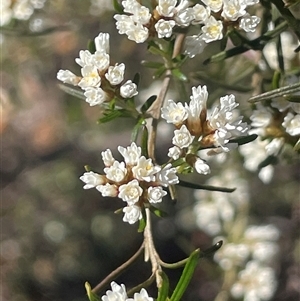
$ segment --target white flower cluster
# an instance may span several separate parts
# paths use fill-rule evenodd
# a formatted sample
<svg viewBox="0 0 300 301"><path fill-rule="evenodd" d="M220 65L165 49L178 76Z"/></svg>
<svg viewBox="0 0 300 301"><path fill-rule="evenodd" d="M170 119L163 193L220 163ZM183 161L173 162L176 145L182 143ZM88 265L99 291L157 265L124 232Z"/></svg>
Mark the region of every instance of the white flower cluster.
<svg viewBox="0 0 300 301"><path fill-rule="evenodd" d="M211 236L222 235L223 231L223 227L230 227L230 226L234 219L236 212L240 211L249 201L249 193L247 183L244 179L242 179L238 173L232 169L225 170L218 176L211 177L207 182L207 185L229 187L234 183L238 190L231 193L226 193L215 191L210 192L203 190L199 190L195 192L195 196L196 200L200 200L194 205L194 212L197 226L206 233ZM219 252L224 249L224 245Z"/></svg>
<svg viewBox="0 0 300 301"><path fill-rule="evenodd" d="M109 101L112 97L118 93L123 98L130 98L138 94L136 84L129 80L124 83L124 78L125 66L123 63L110 66L109 43L109 33L100 33L94 40L96 50L93 54L88 50L81 50L79 53L79 58L75 59L76 63L81 67L81 77L77 76L68 70L59 70L57 77L62 82L76 86L78 86L85 91L84 94L88 103L92 106L99 105L106 101Z"/></svg>
<svg viewBox="0 0 300 301"><path fill-rule="evenodd" d="M149 297L147 292L143 287L140 292L134 294L133 298L128 298L126 291L125 285L123 284L119 285L115 282L112 282L111 285L112 290L108 290L105 295L101 297L101 301L154 301L153 297Z"/></svg>
<svg viewBox="0 0 300 301"><path fill-rule="evenodd" d="M255 261L249 261L246 266L244 270L240 271L238 275L238 279L231 288L231 294L234 298L238 299L242 299L246 301L265 301L270 300L273 296L276 290L277 286L277 282L275 273L273 268L266 266L260 264L262 263Z"/></svg>
<svg viewBox="0 0 300 301"><path fill-rule="evenodd" d="M195 197L199 200L194 207L194 212L196 216L196 222L198 227L209 235L218 236L213 240L217 243L220 239L224 241L222 248L215 253L214 259L224 271L239 270L237 278L233 284L230 291L234 298L245 300L264 301L271 299L276 289L277 284L275 272L273 268L279 249L277 242L280 236L279 230L273 225L250 225L243 230L239 229L236 232L233 228L238 227L242 224L239 216L238 226L235 224L236 214L244 210L249 202L248 182L242 179L239 173L228 170L219 175L210 179L208 184L215 186L226 186L233 181L239 190L229 194L218 192L199 191L195 192Z"/></svg>
<svg viewBox="0 0 300 301"><path fill-rule="evenodd" d="M46 0L14 0L16 1L10 0L1 0L0 3L1 18L0 19L0 26L4 26L8 24L9 24L12 19L24 20L28 20L31 16L33 13L35 9L39 9L43 8L44 4L45 4Z"/></svg>
<svg viewBox="0 0 300 301"><path fill-rule="evenodd" d="M162 117L169 123L174 124L176 128L172 142L174 145L169 151L168 156L176 160L185 156L187 162L191 165L201 174L208 174L210 171L209 166L197 156L193 156L199 149L206 148L215 148L209 152L212 153L228 152L232 148L238 145L230 143L230 139L238 137L248 135L248 127L246 123L242 123L243 116L236 117L233 110L239 105L235 101L234 95L227 95L220 98L220 104L213 108L209 117L207 117L207 110L206 105L208 94L206 86L192 87L192 96L189 104L176 103L172 100L168 100L167 105L162 110Z"/></svg>
<svg viewBox="0 0 300 301"><path fill-rule="evenodd" d="M140 43L145 42L150 35L154 36L155 34L160 38L168 38L172 35L174 26L185 27L192 25L202 25L201 33L197 35L188 37L186 41L186 53L191 57L201 52L205 44L222 39L224 24L235 26L248 32L254 32L256 27L260 21L260 18L256 16L250 16L246 11L247 7L255 4L259 2L258 0L202 0L204 5L198 3L191 7L189 0L180 0L179 4L176 0L158 0L157 5L152 11L135 0L124 0L122 3L125 14L117 14L113 17L116 19L116 26L120 34L126 34L130 40Z"/></svg>
<svg viewBox="0 0 300 301"><path fill-rule="evenodd" d="M96 188L104 197L118 197L126 202L127 206L123 208L124 216L123 221L132 224L136 222L142 218L142 208L146 205L162 202L162 198L167 194L163 189L162 186L166 187L170 185L177 184L179 181L175 170L170 163L163 167L154 165L151 159L147 159L141 155L141 148L134 143L126 148L119 146L118 151L124 157L124 162L115 161L110 149L102 152L102 158L106 167L104 169L105 175L100 175L91 171L85 173L80 178L85 184L84 189Z"/></svg>
<svg viewBox="0 0 300 301"><path fill-rule="evenodd" d="M252 128L249 133L254 133L258 135L258 139L247 145L242 145L239 149L240 153L244 156L244 167L251 171L257 171L259 164L265 160L269 156L278 156L281 152L287 141L293 141L294 138L300 139L300 105L297 103L292 103L282 98L272 99L271 106L265 106L260 103L258 103L250 118L252 122L251 124ZM264 183L268 183L271 181L273 174L273 167L269 165L259 170L259 177Z"/></svg>
<svg viewBox="0 0 300 301"><path fill-rule="evenodd" d="M249 7L259 2L258 0L202 0L206 7L200 4L196 4L193 8L197 12L196 19L192 20L192 24L199 24L203 25L199 34L187 37L185 45L185 52L190 58L202 52L205 46L209 43L223 38L223 31L229 26L244 30L246 32L254 32L261 19L256 16L252 16L245 10Z"/></svg>

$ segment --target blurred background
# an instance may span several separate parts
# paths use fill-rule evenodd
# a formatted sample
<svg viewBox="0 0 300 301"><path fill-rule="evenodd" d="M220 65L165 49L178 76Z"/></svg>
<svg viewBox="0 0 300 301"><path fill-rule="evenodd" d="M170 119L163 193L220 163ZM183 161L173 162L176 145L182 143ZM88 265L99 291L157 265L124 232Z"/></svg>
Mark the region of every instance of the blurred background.
<svg viewBox="0 0 300 301"><path fill-rule="evenodd" d="M102 110L60 91L56 77L58 69L68 69L79 75L80 70L74 61L79 51L87 48L87 42L102 32L110 33L111 57L114 62L124 62L126 66L125 78L132 79L136 71L142 74L139 102L158 92L159 82L153 82L151 72L138 63L145 58L145 45L138 45L117 34L112 18L113 13L110 1L99 0L83 1L62 1L52 0L33 11L26 21L14 19L4 26L0 36L1 50L1 121L0 125L1 139L1 301L38 301L87 300L84 284L87 280L93 287L109 273L134 254L142 242L142 236L135 225L124 224L121 216L113 213L122 206L120 201L101 197L95 189L84 191L80 179L86 163L101 173L103 166L100 153L109 147L117 157L117 145L128 146L134 121L123 119L102 125L96 124ZM235 150L228 156L212 161L212 174L208 182L214 185L239 188L233 194L211 193L204 191L195 192L187 188L178 188L177 204L166 198L166 209L170 216L164 219L154 218L154 235L157 248L163 260L173 262L183 259L195 248L205 249L221 239L225 242L218 255L201 260L189 289L183 300L243 300L240 271L246 270L248 262L256 260L269 268L273 285L269 285L270 297L263 300L300 300L300 247L299 158L292 156L275 166L272 179L264 184L255 173L243 169L243 157ZM220 96L234 92L244 115L249 117L250 107L247 100L255 91L250 84L258 80L261 86L271 84L272 68L260 73L254 68L261 59L260 54L251 51L224 62L203 66L202 61L219 50L209 46L201 58L196 58L185 66L186 72L194 72L194 77L186 86L207 84L211 104ZM142 259L116 280L130 288L149 277L151 269ZM166 161L168 149L171 145L172 128L161 123L156 154L160 163ZM250 71L238 81L238 86L246 88L234 91L224 87L220 83L234 84L244 70ZM182 176L185 181L205 183L209 178L199 175ZM173 288L181 273L181 269L167 271ZM299 55L292 57L293 67L300 68ZM170 97L178 98L175 84L170 89ZM149 294L156 297L155 287L149 287ZM228 251L226 245L239 246Z"/></svg>

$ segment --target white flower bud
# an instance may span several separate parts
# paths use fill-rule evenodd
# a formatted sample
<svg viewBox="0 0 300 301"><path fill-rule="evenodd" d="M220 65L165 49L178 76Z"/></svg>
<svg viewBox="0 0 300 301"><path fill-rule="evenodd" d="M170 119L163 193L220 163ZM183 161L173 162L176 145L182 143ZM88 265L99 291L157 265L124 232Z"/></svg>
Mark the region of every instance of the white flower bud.
<svg viewBox="0 0 300 301"><path fill-rule="evenodd" d="M127 168L126 170L124 162L122 162L114 161L113 165L109 167L104 168L104 172L105 172L108 179L115 182L121 182L125 177L127 173Z"/></svg>
<svg viewBox="0 0 300 301"><path fill-rule="evenodd" d="M137 87L135 83L134 84L131 80L127 80L120 88L120 93L123 98L130 98L138 94Z"/></svg>
<svg viewBox="0 0 300 301"><path fill-rule="evenodd" d="M172 34L172 30L175 25L175 21L173 20L165 20L161 19L155 24L155 28L158 34L158 38L169 38Z"/></svg>
<svg viewBox="0 0 300 301"><path fill-rule="evenodd" d="M182 149L187 147L193 142L194 136L191 135L189 131L185 125L182 125L180 129L174 131L174 136L172 140L172 143Z"/></svg>
<svg viewBox="0 0 300 301"><path fill-rule="evenodd" d="M90 172L85 172L80 178L80 180L84 182L86 185L82 188L84 189L88 189L93 188L99 185L103 185L105 182L105 176L97 174L92 171L88 171Z"/></svg>
<svg viewBox="0 0 300 301"><path fill-rule="evenodd" d="M162 189L163 188L159 186L155 187L151 187L151 185L148 189L148 201L151 203L157 203L162 202L162 197L168 194L167 193L167 192Z"/></svg>
<svg viewBox="0 0 300 301"><path fill-rule="evenodd" d="M96 189L101 193L103 197L116 197L118 194L118 187L116 185L112 185L112 184L107 183L104 185L100 185L96 186Z"/></svg>
<svg viewBox="0 0 300 301"><path fill-rule="evenodd" d="M123 208L123 211L125 214L123 218L123 219L124 222L128 222L129 224L133 224L139 220L142 219L142 215L141 208L137 206L133 205L132 206L128 206ZM123 300L121 299L116 299L119 300Z"/></svg>
<svg viewBox="0 0 300 301"><path fill-rule="evenodd" d="M128 203L128 205L133 205L139 201L139 199L143 192L143 189L139 186L139 182L135 179L133 180L120 186L119 188L119 192L118 197L122 199L123 201Z"/></svg>
<svg viewBox="0 0 300 301"><path fill-rule="evenodd" d="M102 104L106 99L106 94L101 88L89 87L85 89L84 95L86 98L86 102L90 104L90 106L93 106Z"/></svg>
<svg viewBox="0 0 300 301"><path fill-rule="evenodd" d="M57 74L57 79L65 83L74 85L75 86L77 85L80 80L80 78L78 77L70 71L68 70L59 70Z"/></svg>
<svg viewBox="0 0 300 301"><path fill-rule="evenodd" d="M197 158L194 164L194 167L199 174L203 174L206 175L210 173L210 169L209 165L204 162L204 161L199 158Z"/></svg>
<svg viewBox="0 0 300 301"><path fill-rule="evenodd" d="M99 33L99 35L94 39L95 45L96 50L99 51L103 52L108 54L109 52L109 39L110 37L108 33Z"/></svg>

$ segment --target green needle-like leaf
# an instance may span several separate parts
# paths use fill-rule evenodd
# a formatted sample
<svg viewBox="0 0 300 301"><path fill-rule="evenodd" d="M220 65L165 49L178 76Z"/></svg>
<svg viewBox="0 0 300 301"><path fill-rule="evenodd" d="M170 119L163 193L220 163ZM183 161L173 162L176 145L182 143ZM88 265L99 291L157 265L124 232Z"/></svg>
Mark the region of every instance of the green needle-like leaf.
<svg viewBox="0 0 300 301"><path fill-rule="evenodd" d="M171 71L173 76L179 80L182 81L187 82L185 81L189 81L188 80L187 76L182 73L179 69L172 69Z"/></svg>
<svg viewBox="0 0 300 301"><path fill-rule="evenodd" d="M145 120L143 119L145 118L140 118L137 123L134 127L132 132L131 135L131 140L132 142L136 142L138 134Z"/></svg>
<svg viewBox="0 0 300 301"><path fill-rule="evenodd" d="M148 130L145 124L143 127L141 141L142 156L143 154L147 159L148 157Z"/></svg>
<svg viewBox="0 0 300 301"><path fill-rule="evenodd" d="M195 269L197 265L200 254L200 249L196 249L190 256L186 264L182 274L176 287L170 299L172 301L180 301L189 284L192 277Z"/></svg>
<svg viewBox="0 0 300 301"><path fill-rule="evenodd" d="M143 113L147 112L147 111L151 106L156 99L157 99L157 95L152 95L152 96L148 98L141 108L141 112Z"/></svg>
<svg viewBox="0 0 300 301"><path fill-rule="evenodd" d="M84 92L82 90L75 87L69 86L64 84L60 84L58 85L60 89L61 89L68 94L70 94L71 95L79 98L84 100L87 98L84 96Z"/></svg>
<svg viewBox="0 0 300 301"><path fill-rule="evenodd" d="M85 282L85 287L88 297L90 301L100 301L100 297L95 294L92 292L90 284L87 282Z"/></svg>
<svg viewBox="0 0 300 301"><path fill-rule="evenodd" d="M159 289L158 293L158 297L157 297L156 301L164 301L168 300L169 284L169 280L166 274L162 271L161 270L161 275L163 282L162 280L162 285Z"/></svg>
<svg viewBox="0 0 300 301"><path fill-rule="evenodd" d="M230 193L236 190L236 188L232 188L220 187L203 184L197 184L188 182L181 180L180 180L178 185L189 188L195 189L199 189L211 191L218 191L223 192Z"/></svg>
<svg viewBox="0 0 300 301"><path fill-rule="evenodd" d="M238 143L236 144L241 145L246 144L255 140L258 136L257 134L254 134L247 136L234 139L230 140L230 143Z"/></svg>

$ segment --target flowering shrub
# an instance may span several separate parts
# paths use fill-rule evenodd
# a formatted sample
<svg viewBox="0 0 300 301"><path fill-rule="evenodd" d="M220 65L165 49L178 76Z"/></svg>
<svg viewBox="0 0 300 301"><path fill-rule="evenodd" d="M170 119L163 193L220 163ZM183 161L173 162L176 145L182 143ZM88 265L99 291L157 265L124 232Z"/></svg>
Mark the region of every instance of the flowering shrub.
<svg viewBox="0 0 300 301"><path fill-rule="evenodd" d="M288 9L289 5L278 0L271 1L274 12L270 12L271 3L248 0L203 0L199 3L185 0L160 0L156 1L114 0L115 13L113 17L118 33L136 44L145 43L145 59L140 63L145 67L153 70L152 77L161 81L159 92L147 98L142 98L143 77L137 72L132 76L127 64L115 62L113 56L113 35L101 31L74 60L80 69L80 76L69 70L60 69L56 74L63 90L84 100L96 111L100 107L99 124L109 123L118 128L117 120L124 118L130 119L134 124L130 141L124 146L118 145L117 151L103 146L101 153L104 168L100 173L96 166L85 166L86 171L79 177L85 190L96 189L104 199L114 200L120 208L116 213L123 213L122 220L143 234L140 250L93 288L86 282L86 291L90 301L100 301L99 293L110 283L111 288L100 299L104 301L122 300L127 301L179 301L187 291L194 272L200 259L211 256L223 272L224 280L222 291L216 296L216 300L270 300L275 293L278 282L274 263L280 254L279 245L280 231L274 224L258 225L256 220L249 218L251 211L250 185L246 180L244 168L256 173L264 183L271 183L274 172L274 165L281 160L296 160L300 149L299 67L292 69L300 61L299 57L284 54L281 35L285 32L293 33L295 53L299 53L295 40L300 37L299 24ZM154 214L162 219L168 214L163 206L172 200L172 206L182 201L175 194L179 186L195 190L190 198L195 200L185 217L180 213L175 217L186 219L184 225L200 231L212 239L213 245L205 251L196 249L184 259L174 263L165 263L155 247L152 226ZM35 10L44 7L45 1L18 1L2 1L1 7L3 16L0 25L5 28L14 19L27 20ZM151 276L127 291L124 284L116 284L117 276L133 263L143 252L145 262L150 262ZM252 64L251 72L244 76L242 68L250 71L241 63L241 69L223 70L228 73L228 82L215 80L221 71L224 61L233 57L232 61L240 59ZM212 74L204 75L197 65L191 66L198 56L202 58L202 64L220 64ZM178 282L171 283L165 270L184 267ZM275 42L278 65L272 66L265 48ZM164 154L158 160L157 149L162 141L156 139L160 133L167 147ZM178 90L174 97L168 97L167 93L171 88L171 81ZM157 293L150 298L146 288L153 283ZM64 228L58 223L50 223L45 232L55 229ZM250 89L246 80L253 79ZM167 131L159 133L159 125Z"/></svg>

